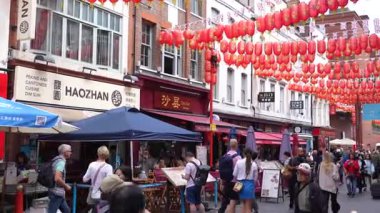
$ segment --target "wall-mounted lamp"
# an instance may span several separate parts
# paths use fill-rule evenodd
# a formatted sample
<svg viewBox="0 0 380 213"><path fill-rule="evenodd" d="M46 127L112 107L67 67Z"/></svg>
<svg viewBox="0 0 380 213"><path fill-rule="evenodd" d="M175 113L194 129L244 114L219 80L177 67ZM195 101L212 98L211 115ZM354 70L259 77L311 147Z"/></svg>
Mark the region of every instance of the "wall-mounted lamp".
<svg viewBox="0 0 380 213"><path fill-rule="evenodd" d="M93 68L87 67L83 67L82 70L83 73L89 73L91 76L92 72L96 72L97 70ZM88 72L85 72L86 71Z"/></svg>
<svg viewBox="0 0 380 213"><path fill-rule="evenodd" d="M132 83L133 83L139 80L140 79L136 76L128 74L127 74L125 75L124 75L123 79L124 81L128 81Z"/></svg>
<svg viewBox="0 0 380 213"><path fill-rule="evenodd" d="M55 59L53 57L41 54L36 54L36 56L34 58L34 64L37 61L41 61L46 62L46 66L47 65L50 63L55 63Z"/></svg>

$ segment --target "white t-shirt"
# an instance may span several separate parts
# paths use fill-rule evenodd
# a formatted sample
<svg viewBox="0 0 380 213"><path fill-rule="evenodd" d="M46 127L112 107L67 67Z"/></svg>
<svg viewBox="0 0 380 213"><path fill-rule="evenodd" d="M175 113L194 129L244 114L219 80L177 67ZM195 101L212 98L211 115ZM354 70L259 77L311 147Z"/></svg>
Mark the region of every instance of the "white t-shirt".
<svg viewBox="0 0 380 213"><path fill-rule="evenodd" d="M90 163L85 175L83 177L83 182L87 182L91 180L91 183L93 190L92 192L94 193L98 191L102 181L104 178L112 174L113 174L113 169L111 165L107 163L103 162L96 161L91 163ZM98 175L96 180L94 180L97 170L104 164L105 164L99 171Z"/></svg>
<svg viewBox="0 0 380 213"><path fill-rule="evenodd" d="M190 175L190 178L187 183L186 188L188 188L194 186L195 186L193 179L194 178L195 178L197 170L197 167L192 163L190 162L186 164L185 171L185 175ZM198 160L194 158L194 159L191 160L199 166L201 165L201 162Z"/></svg>
<svg viewBox="0 0 380 213"><path fill-rule="evenodd" d="M246 158L244 158L242 159L237 161L236 165L234 169L233 175L238 181L245 180L256 180L257 178L258 168L257 164L253 161L252 162L251 170L250 171L247 177L246 168L245 162L246 164Z"/></svg>

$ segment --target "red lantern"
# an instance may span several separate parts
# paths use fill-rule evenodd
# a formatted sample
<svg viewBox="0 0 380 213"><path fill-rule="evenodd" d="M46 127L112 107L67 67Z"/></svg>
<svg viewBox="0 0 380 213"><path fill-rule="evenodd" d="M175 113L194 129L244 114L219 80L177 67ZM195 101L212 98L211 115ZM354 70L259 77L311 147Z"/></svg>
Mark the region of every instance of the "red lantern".
<svg viewBox="0 0 380 213"><path fill-rule="evenodd" d="M329 90L332 86L332 81L331 80L327 80L326 85L326 86Z"/></svg>
<svg viewBox="0 0 380 213"><path fill-rule="evenodd" d="M244 54L245 52L245 43L242 39L238 44L238 53L240 54Z"/></svg>
<svg viewBox="0 0 380 213"><path fill-rule="evenodd" d="M360 36L360 47L363 51L364 50L368 47L368 35L364 34Z"/></svg>
<svg viewBox="0 0 380 213"><path fill-rule="evenodd" d="M348 0L338 0L338 5L342 8L346 7L348 3Z"/></svg>
<svg viewBox="0 0 380 213"><path fill-rule="evenodd" d="M211 72L205 72L205 82L207 83L211 83L212 77L212 76Z"/></svg>
<svg viewBox="0 0 380 213"><path fill-rule="evenodd" d="M286 66L286 71L289 72L292 70L292 66L289 62Z"/></svg>
<svg viewBox="0 0 380 213"><path fill-rule="evenodd" d="M330 39L328 40L327 51L330 53L334 53L336 49L336 40L332 39Z"/></svg>
<svg viewBox="0 0 380 213"><path fill-rule="evenodd" d="M216 40L220 41L223 37L224 27L225 26L220 24L218 25L217 25L214 32L214 36L216 39Z"/></svg>
<svg viewBox="0 0 380 213"><path fill-rule="evenodd" d="M359 65L355 60L352 64L352 69L354 73L359 73Z"/></svg>
<svg viewBox="0 0 380 213"><path fill-rule="evenodd" d="M233 54L236 52L237 45L236 47L236 42L232 40L231 42L230 40L229 47L229 51L232 55Z"/></svg>
<svg viewBox="0 0 380 213"><path fill-rule="evenodd" d="M255 44L255 55L258 56L262 54L262 43L259 42Z"/></svg>
<svg viewBox="0 0 380 213"><path fill-rule="evenodd" d="M274 29L274 16L271 14L267 14L265 17L266 30L271 31Z"/></svg>
<svg viewBox="0 0 380 213"><path fill-rule="evenodd" d="M309 66L309 73L313 74L318 74L316 73L315 72L315 64L311 63ZM319 75L315 75L317 76Z"/></svg>
<svg viewBox="0 0 380 213"><path fill-rule="evenodd" d="M232 25L226 25L224 28L224 30L225 34L228 39L232 39L233 37L232 29Z"/></svg>
<svg viewBox="0 0 380 213"><path fill-rule="evenodd" d="M282 16L281 12L275 12L274 15L274 27L278 30L280 30L282 28L283 24L282 20Z"/></svg>
<svg viewBox="0 0 380 213"><path fill-rule="evenodd" d="M328 9L327 0L319 0L318 5L319 6L318 9L319 13L323 15L324 14L326 13Z"/></svg>
<svg viewBox="0 0 380 213"><path fill-rule="evenodd" d="M323 40L319 40L318 43L318 53L320 54L324 54L326 50L326 42Z"/></svg>
<svg viewBox="0 0 380 213"><path fill-rule="evenodd" d="M355 37L351 37L349 41L349 46L351 51L353 52L357 50L358 46L358 39Z"/></svg>
<svg viewBox="0 0 380 213"><path fill-rule="evenodd" d="M232 33L234 38L238 38L240 36L239 31L239 22L236 22L232 24Z"/></svg>
<svg viewBox="0 0 380 213"><path fill-rule="evenodd" d="M267 55L271 55L273 50L272 47L272 43L270 42L268 42L264 44L265 54Z"/></svg>
<svg viewBox="0 0 380 213"><path fill-rule="evenodd" d="M282 48L281 46L282 54L282 55L286 56L289 55L290 51L290 43L288 42L284 42L281 44Z"/></svg>
<svg viewBox="0 0 380 213"><path fill-rule="evenodd" d="M286 64L290 63L289 62L289 56L287 56L289 55L285 56L281 59L283 59L282 62Z"/></svg>
<svg viewBox="0 0 380 213"><path fill-rule="evenodd" d="M369 73L370 74L374 73L375 69L375 65L373 61L369 61L367 64L367 69Z"/></svg>
<svg viewBox="0 0 380 213"><path fill-rule="evenodd" d="M189 43L189 45L190 49L194 50L197 49L197 41L195 39L191 39Z"/></svg>
<svg viewBox="0 0 380 213"><path fill-rule="evenodd" d="M97 0L88 0L90 4L94 4ZM128 0L127 0L126 4L127 3L130 1Z"/></svg>
<svg viewBox="0 0 380 213"><path fill-rule="evenodd" d="M195 35L194 31L187 29L183 32L184 37L188 40L191 40L194 36Z"/></svg>
<svg viewBox="0 0 380 213"><path fill-rule="evenodd" d="M303 63L302 66L302 71L305 73L309 72L309 65L305 63Z"/></svg>
<svg viewBox="0 0 380 213"><path fill-rule="evenodd" d="M317 66L317 70L319 74L323 74L325 72L325 68L323 64L319 63Z"/></svg>
<svg viewBox="0 0 380 213"><path fill-rule="evenodd" d="M239 36L245 36L247 32L246 31L247 25L246 21L242 20L238 22L238 32Z"/></svg>
<svg viewBox="0 0 380 213"><path fill-rule="evenodd" d="M329 9L329 10L334 11L336 11L338 8L339 7L338 2L337 0L327 0L327 5Z"/></svg>
<svg viewBox="0 0 380 213"><path fill-rule="evenodd" d="M315 54L316 50L316 42L312 40L308 42L308 53L311 54Z"/></svg>
<svg viewBox="0 0 380 213"><path fill-rule="evenodd" d="M343 79L339 81L339 86L342 90L343 89L346 87L346 80Z"/></svg>
<svg viewBox="0 0 380 213"><path fill-rule="evenodd" d="M245 53L249 55L252 55L253 53L253 46L252 42L248 41L247 43L246 41L245 48Z"/></svg>
<svg viewBox="0 0 380 213"><path fill-rule="evenodd" d="M298 42L294 41L291 43L291 54L293 55L297 55L298 53Z"/></svg>
<svg viewBox="0 0 380 213"><path fill-rule="evenodd" d="M327 63L325 66L325 72L328 76L331 72L331 68L332 68L330 63Z"/></svg>
<svg viewBox="0 0 380 213"><path fill-rule="evenodd" d="M222 40L220 43L220 50L222 53L226 53L229 49L229 44L226 40Z"/></svg>
<svg viewBox="0 0 380 213"><path fill-rule="evenodd" d="M371 34L369 37L369 44L370 48L375 49L377 49L378 38L376 34Z"/></svg>
<svg viewBox="0 0 380 213"><path fill-rule="evenodd" d="M310 63L314 62L315 58L315 54L309 54L308 56L308 60Z"/></svg>
<svg viewBox="0 0 380 213"><path fill-rule="evenodd" d="M264 17L258 17L257 20L256 26L257 24L257 30L262 33L265 32L266 28L266 23Z"/></svg>
<svg viewBox="0 0 380 213"><path fill-rule="evenodd" d="M292 63L296 63L298 59L298 56L296 55L292 55L291 57L291 61Z"/></svg>
<svg viewBox="0 0 380 213"><path fill-rule="evenodd" d="M273 46L273 53L277 56L279 56L281 53L281 44L277 42L274 42L272 46Z"/></svg>
<svg viewBox="0 0 380 213"><path fill-rule="evenodd" d="M103 4L108 0L97 0L102 4Z"/></svg>
<svg viewBox="0 0 380 213"><path fill-rule="evenodd" d="M307 49L307 43L303 41L299 41L298 44L298 48L300 56L301 55L305 55L307 51L308 47Z"/></svg>
<svg viewBox="0 0 380 213"><path fill-rule="evenodd" d="M247 23L247 30L246 28L247 32L247 35L252 36L254 35L255 31L255 22L251 20L248 20Z"/></svg>
<svg viewBox="0 0 380 213"><path fill-rule="evenodd" d="M290 20L291 18L291 23L294 24L298 23L299 21L299 17L298 8L297 4L292 5L290 8L291 16Z"/></svg>
<svg viewBox="0 0 380 213"><path fill-rule="evenodd" d="M350 64L347 62L345 62L344 65L344 73L348 74L349 72L350 74L351 69Z"/></svg>
<svg viewBox="0 0 380 213"><path fill-rule="evenodd" d="M299 4L298 5L298 9L299 17L301 21L307 21L305 20L309 19L310 15L309 7L306 3L302 2Z"/></svg>
<svg viewBox="0 0 380 213"><path fill-rule="evenodd" d="M171 33L173 33L174 44L177 48L178 47L183 44L185 39L183 35L183 32L178 30L175 30Z"/></svg>
<svg viewBox="0 0 380 213"><path fill-rule="evenodd" d="M164 45L166 41L166 31L161 31L159 37L159 41L160 45Z"/></svg>
<svg viewBox="0 0 380 213"><path fill-rule="evenodd" d="M362 81L360 86L362 89L366 89L367 87L367 82L366 81Z"/></svg>
<svg viewBox="0 0 380 213"><path fill-rule="evenodd" d="M289 8L287 8L281 11L282 17L283 25L287 27L290 26L291 22L291 12Z"/></svg>
<svg viewBox="0 0 380 213"><path fill-rule="evenodd" d="M310 17L315 18L317 17L319 12L318 9L318 0L311 0L309 3L309 9Z"/></svg>
<svg viewBox="0 0 380 213"><path fill-rule="evenodd" d="M346 39L342 37L341 36L338 40L338 44L339 48L340 51L344 51L346 48Z"/></svg>
<svg viewBox="0 0 380 213"><path fill-rule="evenodd" d="M205 69L206 73L209 72L211 72L212 66L211 61L206 61L205 64Z"/></svg>
<svg viewBox="0 0 380 213"><path fill-rule="evenodd" d="M341 72L341 67L340 63L335 63L334 68L334 73L336 74L340 74Z"/></svg>
<svg viewBox="0 0 380 213"><path fill-rule="evenodd" d="M375 83L375 88L379 90L380 88L380 81L378 78Z"/></svg>

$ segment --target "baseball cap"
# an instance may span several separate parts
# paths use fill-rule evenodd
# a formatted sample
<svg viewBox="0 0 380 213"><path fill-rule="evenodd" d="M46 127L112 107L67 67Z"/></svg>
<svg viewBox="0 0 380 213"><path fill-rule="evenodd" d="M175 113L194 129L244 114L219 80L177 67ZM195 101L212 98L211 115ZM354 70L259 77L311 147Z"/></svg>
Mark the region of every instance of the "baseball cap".
<svg viewBox="0 0 380 213"><path fill-rule="evenodd" d="M311 168L309 164L305 163L301 163L297 168L297 170L305 174L311 174Z"/></svg>
<svg viewBox="0 0 380 213"><path fill-rule="evenodd" d="M123 181L118 175L112 174L103 179L102 184L101 182L100 190L104 193L110 193L115 190L115 189L119 187L128 185L132 185L132 183L126 182Z"/></svg>

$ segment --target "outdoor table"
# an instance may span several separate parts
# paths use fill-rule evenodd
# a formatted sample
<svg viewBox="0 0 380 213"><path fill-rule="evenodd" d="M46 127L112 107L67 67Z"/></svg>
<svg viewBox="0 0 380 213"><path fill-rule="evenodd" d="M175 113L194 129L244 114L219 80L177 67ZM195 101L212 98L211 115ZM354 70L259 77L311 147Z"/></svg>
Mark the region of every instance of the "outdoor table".
<svg viewBox="0 0 380 213"><path fill-rule="evenodd" d="M8 185L4 185L3 193L7 196L16 196L17 190L17 186L19 185L23 185L23 187L24 197L46 193L48 192L48 189L45 187L37 183L38 184L28 184L24 183L26 184ZM28 201L28 199L25 199L26 204L27 208L29 206Z"/></svg>

